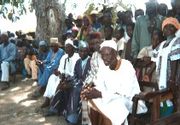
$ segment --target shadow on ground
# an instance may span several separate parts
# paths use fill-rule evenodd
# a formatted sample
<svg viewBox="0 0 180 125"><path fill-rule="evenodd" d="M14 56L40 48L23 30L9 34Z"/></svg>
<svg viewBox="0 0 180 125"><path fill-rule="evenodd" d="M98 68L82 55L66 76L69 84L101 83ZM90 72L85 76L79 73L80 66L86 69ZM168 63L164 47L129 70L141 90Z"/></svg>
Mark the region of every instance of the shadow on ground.
<svg viewBox="0 0 180 125"><path fill-rule="evenodd" d="M63 117L57 117L59 116L53 117L48 117L46 118L42 116L43 111L38 107L42 104L43 98L43 97L40 98L36 100L33 100L29 99L28 95L32 93L35 89L35 87L32 87L32 81L22 82L21 83L21 78L19 77L15 84L11 84L11 87L8 89L4 91L0 91L0 125L67 125Z"/></svg>

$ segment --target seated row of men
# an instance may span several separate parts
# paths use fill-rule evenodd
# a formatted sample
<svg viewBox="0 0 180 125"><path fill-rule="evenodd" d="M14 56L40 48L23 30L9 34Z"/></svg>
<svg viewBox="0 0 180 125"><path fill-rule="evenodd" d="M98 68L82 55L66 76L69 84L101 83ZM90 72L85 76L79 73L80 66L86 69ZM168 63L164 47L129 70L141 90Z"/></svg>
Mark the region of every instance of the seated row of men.
<svg viewBox="0 0 180 125"><path fill-rule="evenodd" d="M96 121L100 116L101 115L102 119L101 124L105 125L108 123L115 125L118 124L127 123L127 115L131 112L132 106L132 97L140 92L138 83L134 68L130 62L124 59L121 59L118 55L117 48L117 44L112 38L106 39L101 43L100 37L96 37L88 43L84 41L79 41L76 47L75 44L69 37L65 42L65 49L58 48L59 43L57 39L51 39L50 44L51 49L48 53L47 57L43 60L35 59L36 63L40 66L42 66L42 72L37 75L41 75L38 80L38 85L37 90L33 93L33 97L38 97L43 94L46 98L44 102L41 107L50 106L49 110L46 115L51 115L60 113L64 115L67 121L71 124L76 124L81 117L81 106L84 102L80 100L88 100L91 105L91 110L90 114L91 124L97 125ZM162 29L167 38L167 40L161 43L156 50L156 55L155 62L158 63L156 67L160 67L159 88L162 89L167 87L167 82L170 78L170 87L172 82L175 82L174 75L171 75L175 73L171 67L171 74L168 72L163 72L164 68L168 69L169 64L167 58L164 57L164 55L169 56L175 65L179 59L179 38L175 36L176 31L180 29L179 23L174 18L168 18L163 21ZM146 107L143 102L139 102L139 112L146 112ZM120 113L121 117L113 112L116 111ZM164 78L164 73L169 76L168 78ZM172 106L171 102L167 101L168 105ZM3 43L3 45L4 49L7 45ZM82 122L84 117L85 115L82 116ZM1 62L1 67L4 65ZM168 65L160 65L159 64L166 64ZM3 60L2 62L9 62ZM3 42L7 41L2 39ZM92 116L97 116L99 117L91 117ZM12 44L8 43L8 46ZM90 59L89 55L92 55ZM161 48L158 50L159 46ZM164 50L168 49L168 51ZM88 51L91 50L92 52Z"/></svg>

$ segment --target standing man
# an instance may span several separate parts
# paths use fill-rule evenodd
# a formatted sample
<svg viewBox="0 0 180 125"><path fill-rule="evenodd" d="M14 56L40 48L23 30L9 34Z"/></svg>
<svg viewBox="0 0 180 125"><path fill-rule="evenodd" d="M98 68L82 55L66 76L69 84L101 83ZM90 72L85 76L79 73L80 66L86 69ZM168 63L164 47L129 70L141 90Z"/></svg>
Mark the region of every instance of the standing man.
<svg viewBox="0 0 180 125"><path fill-rule="evenodd" d="M131 55L132 53L133 58L136 58L139 52L143 47L148 46L151 44L151 36L153 29L157 28L160 29L161 29L162 18L157 14L157 7L158 3L151 1L150 1L146 3L146 15L138 18L137 19L134 30L133 35L132 42L132 46L131 51L132 49Z"/></svg>
<svg viewBox="0 0 180 125"><path fill-rule="evenodd" d="M2 45L1 43L0 48L0 56L1 70L2 74L1 75L1 79L2 85L1 90L4 90L10 87L9 78L9 72L10 68L13 64L13 61L15 61L16 55L17 50L15 44L9 42L8 38L8 34L9 33L5 32L3 33L2 33L0 38L1 38Z"/></svg>

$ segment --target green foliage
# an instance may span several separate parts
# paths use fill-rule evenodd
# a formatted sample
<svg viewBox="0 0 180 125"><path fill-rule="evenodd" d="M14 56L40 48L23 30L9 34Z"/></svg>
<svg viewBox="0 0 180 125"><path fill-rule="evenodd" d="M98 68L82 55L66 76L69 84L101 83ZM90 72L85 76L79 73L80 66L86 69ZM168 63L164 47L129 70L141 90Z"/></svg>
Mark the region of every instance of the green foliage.
<svg viewBox="0 0 180 125"><path fill-rule="evenodd" d="M24 5L24 0L0 0L0 15L6 19L8 19L12 21L13 22L14 22L19 19L20 19L20 16L24 14L26 14L26 9Z"/></svg>
<svg viewBox="0 0 180 125"><path fill-rule="evenodd" d="M88 8L84 13L86 15L90 15L91 11L97 9L96 7L95 9L95 4L93 3L91 3Z"/></svg>

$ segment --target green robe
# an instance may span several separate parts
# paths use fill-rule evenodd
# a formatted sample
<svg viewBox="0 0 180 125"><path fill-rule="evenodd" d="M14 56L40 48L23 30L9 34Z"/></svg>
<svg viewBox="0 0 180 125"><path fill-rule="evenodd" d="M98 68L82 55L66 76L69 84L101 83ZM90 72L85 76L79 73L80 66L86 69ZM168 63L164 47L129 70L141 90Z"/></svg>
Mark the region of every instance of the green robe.
<svg viewBox="0 0 180 125"><path fill-rule="evenodd" d="M132 48L131 50L133 58L136 58L140 50L146 46L150 46L151 44L151 33L149 33L148 28L148 27L150 23L149 17L146 14L145 16L141 16L137 19L134 30L133 34L132 43ZM162 19L163 19L162 17L158 15L158 16L155 17L156 23L156 28L161 29Z"/></svg>

